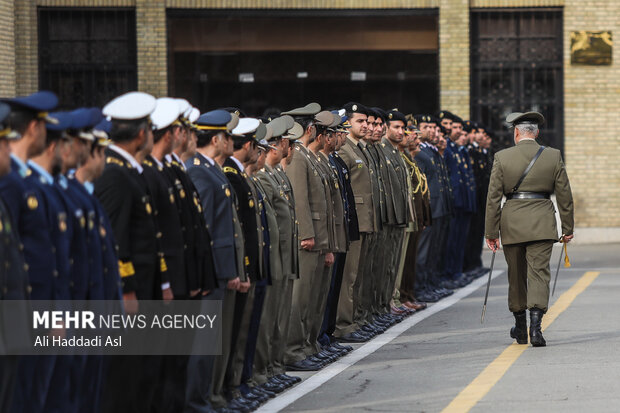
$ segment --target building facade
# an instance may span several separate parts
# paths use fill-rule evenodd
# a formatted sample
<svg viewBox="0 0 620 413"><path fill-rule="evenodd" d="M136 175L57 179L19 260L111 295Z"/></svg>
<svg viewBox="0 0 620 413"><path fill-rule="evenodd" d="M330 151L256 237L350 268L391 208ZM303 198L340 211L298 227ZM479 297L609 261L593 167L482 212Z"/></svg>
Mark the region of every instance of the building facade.
<svg viewBox="0 0 620 413"><path fill-rule="evenodd" d="M620 241L620 155L615 121L620 109L620 65L612 57L611 64L593 65L571 63L571 33L582 31L619 33L620 2L611 0L169 0L0 0L0 55L4 66L0 74L1 96L23 95L44 87L59 93L63 106L100 105L118 93L136 89L160 96L185 96L202 110L234 104L253 114L310 100L339 103L354 99L380 106L393 104L407 112L434 111L443 108L484 123L494 128L500 147L510 144L510 134L501 121L507 112L532 108L542 111L549 120L542 132L543 142L563 150L575 197L577 241Z"/></svg>

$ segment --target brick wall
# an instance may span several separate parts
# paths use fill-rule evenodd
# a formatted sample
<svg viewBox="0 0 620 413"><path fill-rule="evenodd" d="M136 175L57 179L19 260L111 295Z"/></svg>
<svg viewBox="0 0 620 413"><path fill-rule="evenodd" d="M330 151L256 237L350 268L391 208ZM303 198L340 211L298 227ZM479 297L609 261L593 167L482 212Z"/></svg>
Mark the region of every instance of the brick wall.
<svg viewBox="0 0 620 413"><path fill-rule="evenodd" d="M38 89L38 70L37 29L36 6L35 0L18 0L14 2L15 20L15 41L16 87L15 93L18 95L30 94Z"/></svg>
<svg viewBox="0 0 620 413"><path fill-rule="evenodd" d="M0 0L0 27L2 27L2 31L0 31L0 61L2 61L2 69L0 72L0 96L7 97L11 97L15 95L15 90L16 80L15 75L16 71L15 64L15 14L13 0Z"/></svg>
<svg viewBox="0 0 620 413"><path fill-rule="evenodd" d="M620 68L616 58L611 66L570 66L570 32L577 30L611 30L616 38L620 35L620 1L610 0L324 0L57 0L0 0L0 20L4 29L0 39L0 53L5 68L0 75L0 92L4 95L29 93L37 89L37 35L36 6L135 6L137 19L138 59L138 89L158 95L167 95L166 19L165 8L439 8L440 80L441 107L469 117L469 7L531 7L564 6L565 122L565 143L566 161L575 197L577 226L596 228L620 228L620 190L620 171L617 167L620 157L616 148L620 140L616 125L620 106ZM15 50L8 47L14 40Z"/></svg>
<svg viewBox="0 0 620 413"><path fill-rule="evenodd" d="M576 210L576 222L579 227L620 227L620 153L618 149L620 142L620 135L618 131L618 115L620 111L620 64L617 52L620 33L620 2L605 0L565 0L564 28L565 106L565 143L566 161L575 198ZM588 66L570 65L570 31L587 30L594 31L611 30L616 42L612 66Z"/></svg>
<svg viewBox="0 0 620 413"><path fill-rule="evenodd" d="M137 60L138 90L158 96L164 96L168 95L167 78L167 46L166 23L166 9L164 0L136 0L137 48Z"/></svg>
<svg viewBox="0 0 620 413"><path fill-rule="evenodd" d="M232 9L243 8L262 8L275 9L298 8L345 8L358 9L375 8L379 9L384 8L434 8L439 7L440 0L166 0L166 6L170 8L228 8Z"/></svg>
<svg viewBox="0 0 620 413"><path fill-rule="evenodd" d="M457 114L465 119L469 118L470 105L469 100L470 77L469 38L469 0L440 0L439 19L439 47L440 87L440 104L441 108Z"/></svg>

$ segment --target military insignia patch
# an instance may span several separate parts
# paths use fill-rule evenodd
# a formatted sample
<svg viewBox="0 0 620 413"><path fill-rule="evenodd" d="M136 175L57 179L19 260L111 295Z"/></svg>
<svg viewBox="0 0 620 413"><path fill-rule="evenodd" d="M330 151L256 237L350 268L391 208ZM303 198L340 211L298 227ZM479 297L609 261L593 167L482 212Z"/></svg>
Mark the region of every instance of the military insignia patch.
<svg viewBox="0 0 620 413"><path fill-rule="evenodd" d="M38 201L36 197L37 196L31 195L27 198L27 204L29 209L31 210L35 210L38 206Z"/></svg>
<svg viewBox="0 0 620 413"><path fill-rule="evenodd" d="M225 188L225 194L228 198L229 197L231 196L231 192L230 192L229 188Z"/></svg>
<svg viewBox="0 0 620 413"><path fill-rule="evenodd" d="M61 232L65 232L67 230L66 215L67 214L61 213L58 216L58 221L59 229Z"/></svg>
<svg viewBox="0 0 620 413"><path fill-rule="evenodd" d="M197 166L198 165L200 165L200 160L197 158L195 158L193 163Z"/></svg>

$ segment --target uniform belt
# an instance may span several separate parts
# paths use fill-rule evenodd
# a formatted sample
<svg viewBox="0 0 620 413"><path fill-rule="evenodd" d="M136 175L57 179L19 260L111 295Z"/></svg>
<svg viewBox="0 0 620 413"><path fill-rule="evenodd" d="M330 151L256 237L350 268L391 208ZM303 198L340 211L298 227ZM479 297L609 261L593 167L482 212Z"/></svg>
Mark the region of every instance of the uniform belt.
<svg viewBox="0 0 620 413"><path fill-rule="evenodd" d="M550 199L550 194L548 193L532 192L517 192L506 195L507 200L516 199Z"/></svg>

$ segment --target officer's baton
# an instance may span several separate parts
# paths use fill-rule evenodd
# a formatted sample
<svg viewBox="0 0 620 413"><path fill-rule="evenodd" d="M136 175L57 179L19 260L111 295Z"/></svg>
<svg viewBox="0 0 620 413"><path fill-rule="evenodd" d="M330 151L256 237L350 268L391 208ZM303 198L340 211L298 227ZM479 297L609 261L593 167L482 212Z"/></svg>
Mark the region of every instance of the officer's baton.
<svg viewBox="0 0 620 413"><path fill-rule="evenodd" d="M486 309L489 291L494 265L495 258L496 254L496 251L493 251L493 253L490 267L485 296L482 312L481 319L481 325L484 321L484 320Z"/></svg>
<svg viewBox="0 0 620 413"><path fill-rule="evenodd" d="M553 297L554 293L556 286L559 271L561 264L564 251L564 248L561 248L561 251L557 267L554 282L552 291L552 295Z"/></svg>

